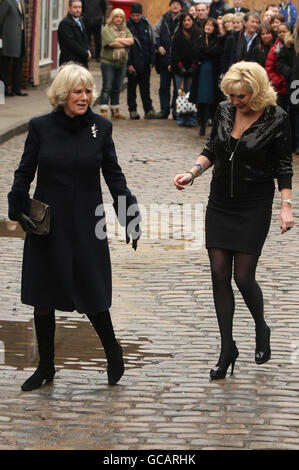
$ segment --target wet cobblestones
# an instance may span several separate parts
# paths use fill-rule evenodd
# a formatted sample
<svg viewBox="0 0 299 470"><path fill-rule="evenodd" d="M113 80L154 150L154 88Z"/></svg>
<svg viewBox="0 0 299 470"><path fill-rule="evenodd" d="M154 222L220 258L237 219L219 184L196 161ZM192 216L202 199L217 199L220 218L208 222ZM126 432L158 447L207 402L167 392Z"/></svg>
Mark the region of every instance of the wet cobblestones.
<svg viewBox="0 0 299 470"><path fill-rule="evenodd" d="M219 333L213 305L208 258L204 248L197 247L187 240L143 238L135 252L121 240L111 238L110 244L113 272L113 305L111 311L117 336L123 345L127 368L124 376L117 386L111 388L107 384L103 351L85 316L77 313L57 312L56 351L58 362L54 383L33 392L21 393L20 386L36 365L36 346L34 340L31 308L20 304L20 281L23 239L0 237L1 262L0 269L0 340L4 343L0 355L0 449L206 449L299 449L299 346L298 243L299 167L297 158L294 163L294 214L298 222L293 230L281 237L278 223L279 197L276 193L270 232L260 260L257 276L264 293L266 316L272 330L272 360L265 365L257 366L254 361L254 323L236 288L236 309L233 332L240 352L233 377L217 382L209 382L209 370L216 363L219 352ZM206 205L211 173L205 174L190 188L178 193L172 184L173 175L189 168L203 145L198 136L198 129L179 128L171 119L163 121L123 121L114 123L114 137L120 163L127 177L128 185L147 209L151 203ZM0 218L5 219L7 212L6 195L11 185L13 172L19 161L25 137L21 135L1 145L0 204ZM104 202L112 203L108 189L104 186ZM126 112L124 94L121 109ZM156 94L154 100L158 111Z"/></svg>

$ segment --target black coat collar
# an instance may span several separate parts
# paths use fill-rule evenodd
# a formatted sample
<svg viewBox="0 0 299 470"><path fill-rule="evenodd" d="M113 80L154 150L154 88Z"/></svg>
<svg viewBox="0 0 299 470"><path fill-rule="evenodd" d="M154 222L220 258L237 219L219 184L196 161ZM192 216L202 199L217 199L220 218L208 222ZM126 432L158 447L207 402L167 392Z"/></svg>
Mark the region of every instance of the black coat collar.
<svg viewBox="0 0 299 470"><path fill-rule="evenodd" d="M90 107L89 107L84 115L72 118L65 114L63 106L60 106L57 110L53 112L55 121L59 126L72 133L77 133L89 124L90 124L93 119L94 115Z"/></svg>

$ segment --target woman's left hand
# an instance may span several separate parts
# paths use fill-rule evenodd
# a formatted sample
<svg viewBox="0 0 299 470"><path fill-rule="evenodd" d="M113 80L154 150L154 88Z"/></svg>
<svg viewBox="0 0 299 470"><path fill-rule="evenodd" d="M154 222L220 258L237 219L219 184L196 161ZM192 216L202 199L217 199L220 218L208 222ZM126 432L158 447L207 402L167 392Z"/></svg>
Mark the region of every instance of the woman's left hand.
<svg viewBox="0 0 299 470"><path fill-rule="evenodd" d="M280 220L281 234L282 234L294 227L294 218L293 218L291 206L287 205L283 205L280 212Z"/></svg>

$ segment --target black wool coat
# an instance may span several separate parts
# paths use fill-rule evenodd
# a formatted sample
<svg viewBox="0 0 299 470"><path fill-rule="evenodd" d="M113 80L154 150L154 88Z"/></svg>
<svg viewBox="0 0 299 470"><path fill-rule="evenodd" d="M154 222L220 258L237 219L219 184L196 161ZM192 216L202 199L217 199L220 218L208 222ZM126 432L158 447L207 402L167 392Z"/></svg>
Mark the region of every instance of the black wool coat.
<svg viewBox="0 0 299 470"><path fill-rule="evenodd" d="M82 19L80 20L83 30L82 32L79 26L69 13L60 23L58 29L58 39L59 45L61 50L59 58L59 66L69 61L73 61L82 65L88 68L88 51L90 47L86 31L86 28Z"/></svg>
<svg viewBox="0 0 299 470"><path fill-rule="evenodd" d="M137 202L127 186L125 177L118 163L112 138L112 123L88 109L84 116L69 118L62 110L44 115L31 120L23 155L19 166L15 173L12 189L8 196L9 204L9 219L16 220L20 212L28 213L29 189L37 168L37 183L34 198L50 205L51 217L50 233L46 236L26 233L23 258L21 299L24 304L45 308L51 308L63 311L77 311L83 313L95 313L107 310L111 304L111 265L107 237L97 238L95 228L105 225L105 215L96 216L95 212L98 205L102 204L102 196L100 174L101 169L117 208L118 196L125 196L126 205ZM124 219L119 222L125 225Z"/></svg>

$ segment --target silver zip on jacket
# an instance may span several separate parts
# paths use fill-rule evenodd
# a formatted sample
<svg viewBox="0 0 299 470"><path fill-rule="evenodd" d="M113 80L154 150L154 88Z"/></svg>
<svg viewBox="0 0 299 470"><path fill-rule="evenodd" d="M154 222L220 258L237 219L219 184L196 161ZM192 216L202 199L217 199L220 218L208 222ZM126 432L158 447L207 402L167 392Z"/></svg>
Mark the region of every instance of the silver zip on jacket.
<svg viewBox="0 0 299 470"><path fill-rule="evenodd" d="M234 196L234 190L233 185L234 187L233 181L234 165L234 161L233 159L238 146L241 139L249 129L251 129L254 127L258 127L264 125L264 123L260 124L257 124L253 123L252 125L243 132L238 140L234 150L232 152L229 158L229 162L231 163L231 182L230 189L231 187L230 196L232 199ZM228 144L231 151L230 142L230 137L228 140ZM229 120L231 120L230 117Z"/></svg>
<svg viewBox="0 0 299 470"><path fill-rule="evenodd" d="M233 158L243 134L242 134L238 140L236 144L235 148L232 152L229 158L229 162L231 163L231 191L230 195L232 199L234 197L233 188L233 176L234 166L234 162Z"/></svg>

